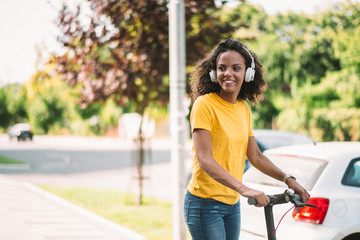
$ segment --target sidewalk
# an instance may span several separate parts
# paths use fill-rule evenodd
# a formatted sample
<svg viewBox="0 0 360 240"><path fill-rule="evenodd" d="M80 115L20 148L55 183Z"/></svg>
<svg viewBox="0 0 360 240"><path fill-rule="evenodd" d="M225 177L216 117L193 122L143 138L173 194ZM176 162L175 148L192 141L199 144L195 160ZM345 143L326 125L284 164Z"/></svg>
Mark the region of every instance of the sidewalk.
<svg viewBox="0 0 360 240"><path fill-rule="evenodd" d="M81 208L60 198L42 190L28 183L11 180L7 177L0 174L0 235L0 239L5 240L50 240L54 239L59 240L89 240L135 240L146 239L143 236Z"/></svg>

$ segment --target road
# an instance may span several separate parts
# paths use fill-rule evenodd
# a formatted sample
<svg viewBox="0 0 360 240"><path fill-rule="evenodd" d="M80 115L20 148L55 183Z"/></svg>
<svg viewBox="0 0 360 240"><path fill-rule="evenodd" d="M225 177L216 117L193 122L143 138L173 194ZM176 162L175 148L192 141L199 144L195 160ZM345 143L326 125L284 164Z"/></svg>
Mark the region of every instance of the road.
<svg viewBox="0 0 360 240"><path fill-rule="evenodd" d="M11 173L22 174L43 173L66 174L118 169L131 167L135 165L136 155L136 147L130 142L113 138L93 138L71 137L53 137L41 136L35 137L33 142L28 141L24 142L8 141L3 134L0 149L0 155L8 157L26 163L26 166L21 166L10 168L0 168L0 173L13 174ZM147 150L145 154L145 164L155 164L170 161L170 152L163 143L159 144L162 148L154 146L155 150L150 150L148 144L146 146Z"/></svg>
<svg viewBox="0 0 360 240"><path fill-rule="evenodd" d="M6 135L0 135L0 155L9 157L27 164L9 167L5 165L0 166L0 174L4 174L8 177L15 179L36 184L49 184L108 188L126 191L137 192L136 168L134 163L136 146L130 141L123 140L116 138L94 137L90 138L71 136L35 136L33 141L21 142L10 142ZM167 200L171 200L171 186L170 139L165 139L161 140L157 139L150 142L145 147L152 150L146 152L146 165L143 170L146 179L144 185L144 194L149 195Z"/></svg>

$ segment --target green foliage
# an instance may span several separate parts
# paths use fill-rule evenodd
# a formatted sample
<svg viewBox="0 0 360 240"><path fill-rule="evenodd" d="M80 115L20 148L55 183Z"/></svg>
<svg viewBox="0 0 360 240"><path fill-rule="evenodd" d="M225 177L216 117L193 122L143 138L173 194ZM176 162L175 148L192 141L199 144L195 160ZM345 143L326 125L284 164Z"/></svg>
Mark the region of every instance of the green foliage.
<svg viewBox="0 0 360 240"><path fill-rule="evenodd" d="M61 82L59 78L55 76L50 76L49 73L53 67L48 65L44 70L36 72L26 84L27 92L27 107L28 119L33 128L34 133L37 134L60 133L56 131L57 128L59 132L66 124L66 119L70 119L71 113L69 106L71 105L70 88L66 88L65 84Z"/></svg>
<svg viewBox="0 0 360 240"><path fill-rule="evenodd" d="M359 109L353 108L342 108L330 109L324 108L326 109L316 109L311 123L313 125L314 129L318 129L318 133L323 141L359 141L360 135L358 129L360 129L360 113Z"/></svg>
<svg viewBox="0 0 360 240"><path fill-rule="evenodd" d="M253 128L272 128L273 118L274 116L278 115L279 111L275 108L274 104L271 102L266 97L261 103L261 105L259 104L252 106L252 118L257 120L253 122Z"/></svg>
<svg viewBox="0 0 360 240"><path fill-rule="evenodd" d="M115 126L118 124L118 120L123 113L124 109L123 109L116 105L116 104L112 99L108 99L102 107L100 112L99 110L99 114L100 118L106 125L111 126Z"/></svg>
<svg viewBox="0 0 360 240"><path fill-rule="evenodd" d="M82 119L88 119L95 115L97 115L101 110L103 106L100 102L96 102L86 107L82 107L78 105L75 106L76 112L80 115Z"/></svg>
<svg viewBox="0 0 360 240"><path fill-rule="evenodd" d="M79 89L70 87L67 83L63 82L58 76L51 76L50 73L53 66L49 65L49 69L37 72L27 84L28 92L29 92L27 110L29 113L29 121L33 125L35 134L62 134L89 135L105 135L108 129L117 125L117 120L124 110L115 104L114 99L109 99L104 103L96 102L85 107L82 105L78 104Z"/></svg>
<svg viewBox="0 0 360 240"><path fill-rule="evenodd" d="M336 140L349 141L355 141L360 140L359 132L355 130L360 128L360 117L359 104L360 94L358 90L360 87L360 78L358 73L348 69L345 69L341 71L330 73L326 76L321 83L315 86L307 93L310 99L311 99L310 104L312 104L313 110L312 119L310 119L310 128L313 132L315 128L319 130L317 134L319 135L321 140L330 141Z"/></svg>
<svg viewBox="0 0 360 240"><path fill-rule="evenodd" d="M360 95L358 90L360 86L360 61L359 57L360 49L358 45L360 28L358 23L360 14L360 3L343 2L335 4L325 12L312 15L290 13L277 15L268 17L264 30L259 35L251 44L266 69L266 79L269 87L263 103L259 106L255 106L253 114L255 126L262 127L269 127L272 120L276 119L272 125L279 129L306 133L318 141L325 140L329 141L338 140L360 140L358 135L354 129L358 129L359 109Z"/></svg>
<svg viewBox="0 0 360 240"><path fill-rule="evenodd" d="M26 100L26 90L24 86L20 84L8 84L0 88L0 127L6 130L9 126L13 124L27 121Z"/></svg>
<svg viewBox="0 0 360 240"><path fill-rule="evenodd" d="M336 52L337 56L340 60L343 68L354 68L356 72L360 72L360 47L358 43L359 43L360 39L360 34L359 27L357 27L357 30L352 32L347 32L343 30L337 32L335 36L336 42Z"/></svg>
<svg viewBox="0 0 360 240"><path fill-rule="evenodd" d="M0 126L6 129L10 124L10 122L12 118L11 114L9 112L8 107L7 109L8 101L6 96L6 92L4 88L1 88L0 91Z"/></svg>
<svg viewBox="0 0 360 240"><path fill-rule="evenodd" d="M22 164L24 163L19 161L3 156L0 155L0 164Z"/></svg>

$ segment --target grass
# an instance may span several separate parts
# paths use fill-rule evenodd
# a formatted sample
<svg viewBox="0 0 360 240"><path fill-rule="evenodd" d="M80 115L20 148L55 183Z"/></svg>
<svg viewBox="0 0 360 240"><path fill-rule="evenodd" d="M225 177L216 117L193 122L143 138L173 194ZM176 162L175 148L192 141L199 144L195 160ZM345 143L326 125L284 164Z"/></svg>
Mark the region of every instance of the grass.
<svg viewBox="0 0 360 240"><path fill-rule="evenodd" d="M172 239L172 212L171 203L151 198L143 197L144 204L140 206L135 206L135 196L130 193L126 193L114 190L71 187L61 187L57 186L41 185L39 187L58 196L109 220L119 224L140 234L151 240L167 240Z"/></svg>
<svg viewBox="0 0 360 240"><path fill-rule="evenodd" d="M4 156L0 156L0 164L23 164L25 163L15 160L12 159Z"/></svg>

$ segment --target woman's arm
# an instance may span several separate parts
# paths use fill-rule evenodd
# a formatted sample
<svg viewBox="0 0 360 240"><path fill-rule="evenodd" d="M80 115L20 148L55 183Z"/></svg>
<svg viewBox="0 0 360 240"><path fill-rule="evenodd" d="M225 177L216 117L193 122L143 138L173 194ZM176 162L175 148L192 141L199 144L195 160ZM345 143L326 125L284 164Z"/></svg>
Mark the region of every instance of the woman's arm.
<svg viewBox="0 0 360 240"><path fill-rule="evenodd" d="M247 156L251 164L256 168L265 174L278 180L282 182L286 174L280 169L271 162L260 150L254 137L249 137L247 153ZM304 202L308 201L310 197L309 193L293 178L288 178L286 182L289 188L292 188L297 193L301 195L303 203Z"/></svg>
<svg viewBox="0 0 360 240"><path fill-rule="evenodd" d="M243 184L234 177L229 174L224 168L219 165L217 161L213 158L212 153L212 146L210 134L209 130L201 129L194 129L193 134L193 139L196 155L199 162L200 167L211 177L215 180L224 185L238 192L245 197L252 197L256 199L258 203L257 207L258 206L266 206L269 202L269 201L265 194L262 192L248 187Z"/></svg>

